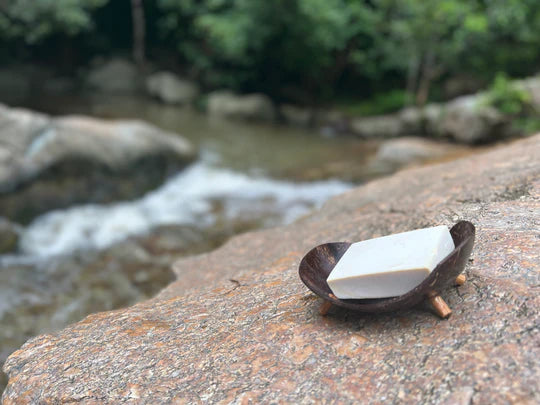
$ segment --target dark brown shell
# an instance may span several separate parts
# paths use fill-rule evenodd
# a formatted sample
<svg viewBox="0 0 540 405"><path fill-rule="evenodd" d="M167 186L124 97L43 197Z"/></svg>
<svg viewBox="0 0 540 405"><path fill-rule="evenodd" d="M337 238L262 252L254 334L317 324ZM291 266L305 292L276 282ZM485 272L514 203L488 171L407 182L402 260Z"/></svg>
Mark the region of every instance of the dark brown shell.
<svg viewBox="0 0 540 405"><path fill-rule="evenodd" d="M333 268L351 244L350 242L337 242L320 245L314 248L304 256L299 267L299 275L304 284L316 294L338 306L361 312L385 312L409 308L423 301L428 295L437 294L449 286L454 284L456 278L464 269L473 247L475 235L475 228L473 224L467 221L460 221L451 228L450 232L456 247L446 258L442 260L424 281L412 290L398 297L376 299L340 300L334 296L326 281Z"/></svg>

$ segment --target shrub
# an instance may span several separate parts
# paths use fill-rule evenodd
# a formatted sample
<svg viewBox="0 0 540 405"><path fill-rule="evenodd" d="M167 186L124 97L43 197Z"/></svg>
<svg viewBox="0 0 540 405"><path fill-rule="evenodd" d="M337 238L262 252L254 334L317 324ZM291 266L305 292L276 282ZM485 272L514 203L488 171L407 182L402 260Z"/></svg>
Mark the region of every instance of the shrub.
<svg viewBox="0 0 540 405"><path fill-rule="evenodd" d="M525 114L530 108L531 97L525 90L521 89L514 84L512 82L505 73L498 73L492 84L488 90L486 97L487 104L492 106L502 113L506 115L516 116Z"/></svg>
<svg viewBox="0 0 540 405"><path fill-rule="evenodd" d="M408 94L403 90L396 90L378 94L371 98L360 102L356 102L344 100L340 102L338 108L342 111L350 115L357 116L367 116L384 114L394 112L399 110L408 104Z"/></svg>

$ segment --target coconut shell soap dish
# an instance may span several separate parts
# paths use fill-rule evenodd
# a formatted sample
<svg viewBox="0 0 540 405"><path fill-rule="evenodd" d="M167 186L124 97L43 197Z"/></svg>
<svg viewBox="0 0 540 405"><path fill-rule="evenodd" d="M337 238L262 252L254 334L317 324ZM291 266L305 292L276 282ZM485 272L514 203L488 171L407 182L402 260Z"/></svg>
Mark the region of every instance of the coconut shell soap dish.
<svg viewBox="0 0 540 405"><path fill-rule="evenodd" d="M353 244L349 242L336 242L319 245L305 255L299 266L299 275L304 284L311 290L325 300L319 312L324 316L333 305L360 312L388 312L412 307L427 299L441 318L450 317L451 310L439 294L452 285L465 283L465 277L462 273L468 260L474 244L475 228L473 224L467 221L460 221L451 228L449 234L445 228L446 236L441 232L443 227L432 228L394 235ZM419 270L402 270L392 260L392 255L423 263L425 255L426 265L418 266ZM379 266L390 266L388 270L375 276L368 271ZM399 290L399 295L392 297L387 295ZM434 246L434 255L432 252L426 244ZM420 244L415 248L423 250L414 251L416 240ZM409 288L406 283L413 283ZM329 283L334 287L334 293Z"/></svg>

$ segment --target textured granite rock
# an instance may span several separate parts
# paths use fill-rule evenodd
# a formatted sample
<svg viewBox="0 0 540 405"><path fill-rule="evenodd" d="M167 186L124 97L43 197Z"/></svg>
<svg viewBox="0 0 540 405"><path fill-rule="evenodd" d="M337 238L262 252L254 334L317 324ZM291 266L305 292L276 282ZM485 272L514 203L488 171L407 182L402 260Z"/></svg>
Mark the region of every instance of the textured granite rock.
<svg viewBox="0 0 540 405"><path fill-rule="evenodd" d="M227 236L226 230L220 229L202 231L194 227L170 225L154 228L150 233L119 242L101 251L82 251L72 255L43 258L38 261L10 261L0 255L0 369L8 356L30 338L39 334L57 331L91 313L129 306L153 296L175 279L169 265L182 256L209 251L222 243ZM4 374L0 372L0 396L7 382ZM0 232L3 224L0 217Z"/></svg>
<svg viewBox="0 0 540 405"><path fill-rule="evenodd" d="M375 181L331 200L319 211L290 226L239 236L212 253L181 260L174 266L178 279L155 298L126 309L92 315L58 333L34 337L8 359L3 370L11 377L3 397L4 403L240 403L439 403L456 404L539 403L540 383L539 316L540 176L540 135L480 155L433 166L403 171L389 178ZM329 241L358 240L435 224L451 224L460 219L468 219L477 225L477 242L466 272L469 280L461 287L448 289L443 296L455 312L447 322L439 319L426 307L379 316L357 314L334 308L326 318L318 314L319 301L300 282L296 272L300 259L312 245Z"/></svg>

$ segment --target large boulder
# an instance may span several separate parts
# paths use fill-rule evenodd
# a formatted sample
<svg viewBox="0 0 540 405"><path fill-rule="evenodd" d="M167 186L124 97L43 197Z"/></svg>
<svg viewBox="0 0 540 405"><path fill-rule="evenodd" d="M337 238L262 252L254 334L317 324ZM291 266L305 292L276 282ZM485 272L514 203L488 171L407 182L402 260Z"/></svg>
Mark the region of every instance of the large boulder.
<svg viewBox="0 0 540 405"><path fill-rule="evenodd" d="M442 120L444 108L442 105L435 103L431 103L418 110L420 111L422 118L422 123L425 134L429 136L435 138L444 136L440 128L440 121Z"/></svg>
<svg viewBox="0 0 540 405"><path fill-rule="evenodd" d="M443 109L438 121L434 126L434 133L449 137L456 141L464 143L472 144L494 140L503 135L505 131L506 118L494 108L482 102L482 97L475 95L460 97L446 104Z"/></svg>
<svg viewBox="0 0 540 405"><path fill-rule="evenodd" d="M91 68L87 75L87 83L89 87L104 93L130 93L136 91L139 87L138 73L134 64L126 60L118 58L99 63L95 63L95 66Z"/></svg>
<svg viewBox="0 0 540 405"><path fill-rule="evenodd" d="M331 109L328 110L324 109L318 109L314 111L314 115L313 120L314 124L320 128L321 132L324 136L333 136L337 134L345 134L351 131L348 117L342 112L337 110Z"/></svg>
<svg viewBox="0 0 540 405"><path fill-rule="evenodd" d="M537 112L540 112L540 75L538 75L533 77L516 82L517 87L525 91L529 94L532 107L536 109Z"/></svg>
<svg viewBox="0 0 540 405"><path fill-rule="evenodd" d="M405 135L405 130L404 123L400 115L401 114L389 114L386 115L356 118L351 120L350 125L351 131L355 134L364 138L390 138Z"/></svg>
<svg viewBox="0 0 540 405"><path fill-rule="evenodd" d="M257 121L273 121L276 115L275 108L272 102L267 96L260 94L237 95L229 91L217 91L207 95L207 111L212 116L235 119L239 119Z"/></svg>
<svg viewBox="0 0 540 405"><path fill-rule="evenodd" d="M462 154L470 153L472 150L461 146L445 142L437 141L419 137L402 137L382 142L370 164L374 170L388 173L404 166L448 158L455 157Z"/></svg>
<svg viewBox="0 0 540 405"><path fill-rule="evenodd" d="M423 109L418 108L414 107L406 107L397 113L401 121L402 135L409 135L413 134L415 135L422 134L424 130L424 114Z"/></svg>
<svg viewBox="0 0 540 405"><path fill-rule="evenodd" d="M312 123L314 118L314 114L313 110L307 107L303 107L295 105L289 104L284 104L279 107L279 111L280 115L284 122L290 125L303 127L307 127Z"/></svg>
<svg viewBox="0 0 540 405"><path fill-rule="evenodd" d="M146 80L146 89L149 94L157 98L167 104L181 104L190 103L198 96L199 92L198 86L193 82L179 78L174 73L164 71L151 74Z"/></svg>
<svg viewBox="0 0 540 405"><path fill-rule="evenodd" d="M378 116L353 118L350 123L351 132L365 138L375 138L380 139L411 135L418 135L422 134L431 137L441 137L465 144L476 144L491 141L510 135L507 118L494 108L486 104L482 95L460 97L444 104L429 104L424 107L410 107L396 113Z"/></svg>
<svg viewBox="0 0 540 405"><path fill-rule="evenodd" d="M184 166L194 158L195 151L189 142L179 135L166 132L145 122L129 120L106 121L80 116L72 116L55 118L21 109L13 109L0 105L0 211L5 216L18 222L27 222L35 216L49 210L84 202L107 202L115 200L133 198L159 185L168 175Z"/></svg>
<svg viewBox="0 0 540 405"><path fill-rule="evenodd" d="M331 200L322 209L290 226L239 236L212 253L180 260L174 267L178 280L153 299L122 310L94 314L60 332L35 337L8 358L3 369L11 378L3 396L4 404L43 403L310 403L314 402L357 403L538 403L540 392L536 335L540 301L536 290L540 260L538 253L540 186L540 135L469 158L433 166L406 170L386 179L374 181ZM449 320L440 320L425 306L388 314L358 314L336 308L325 318L318 314L319 300L298 280L298 265L303 255L316 244L332 241L354 241L436 224L450 225L461 219L471 220L478 227L475 248L465 270L468 280L461 288L450 288L442 294L454 311Z"/></svg>

